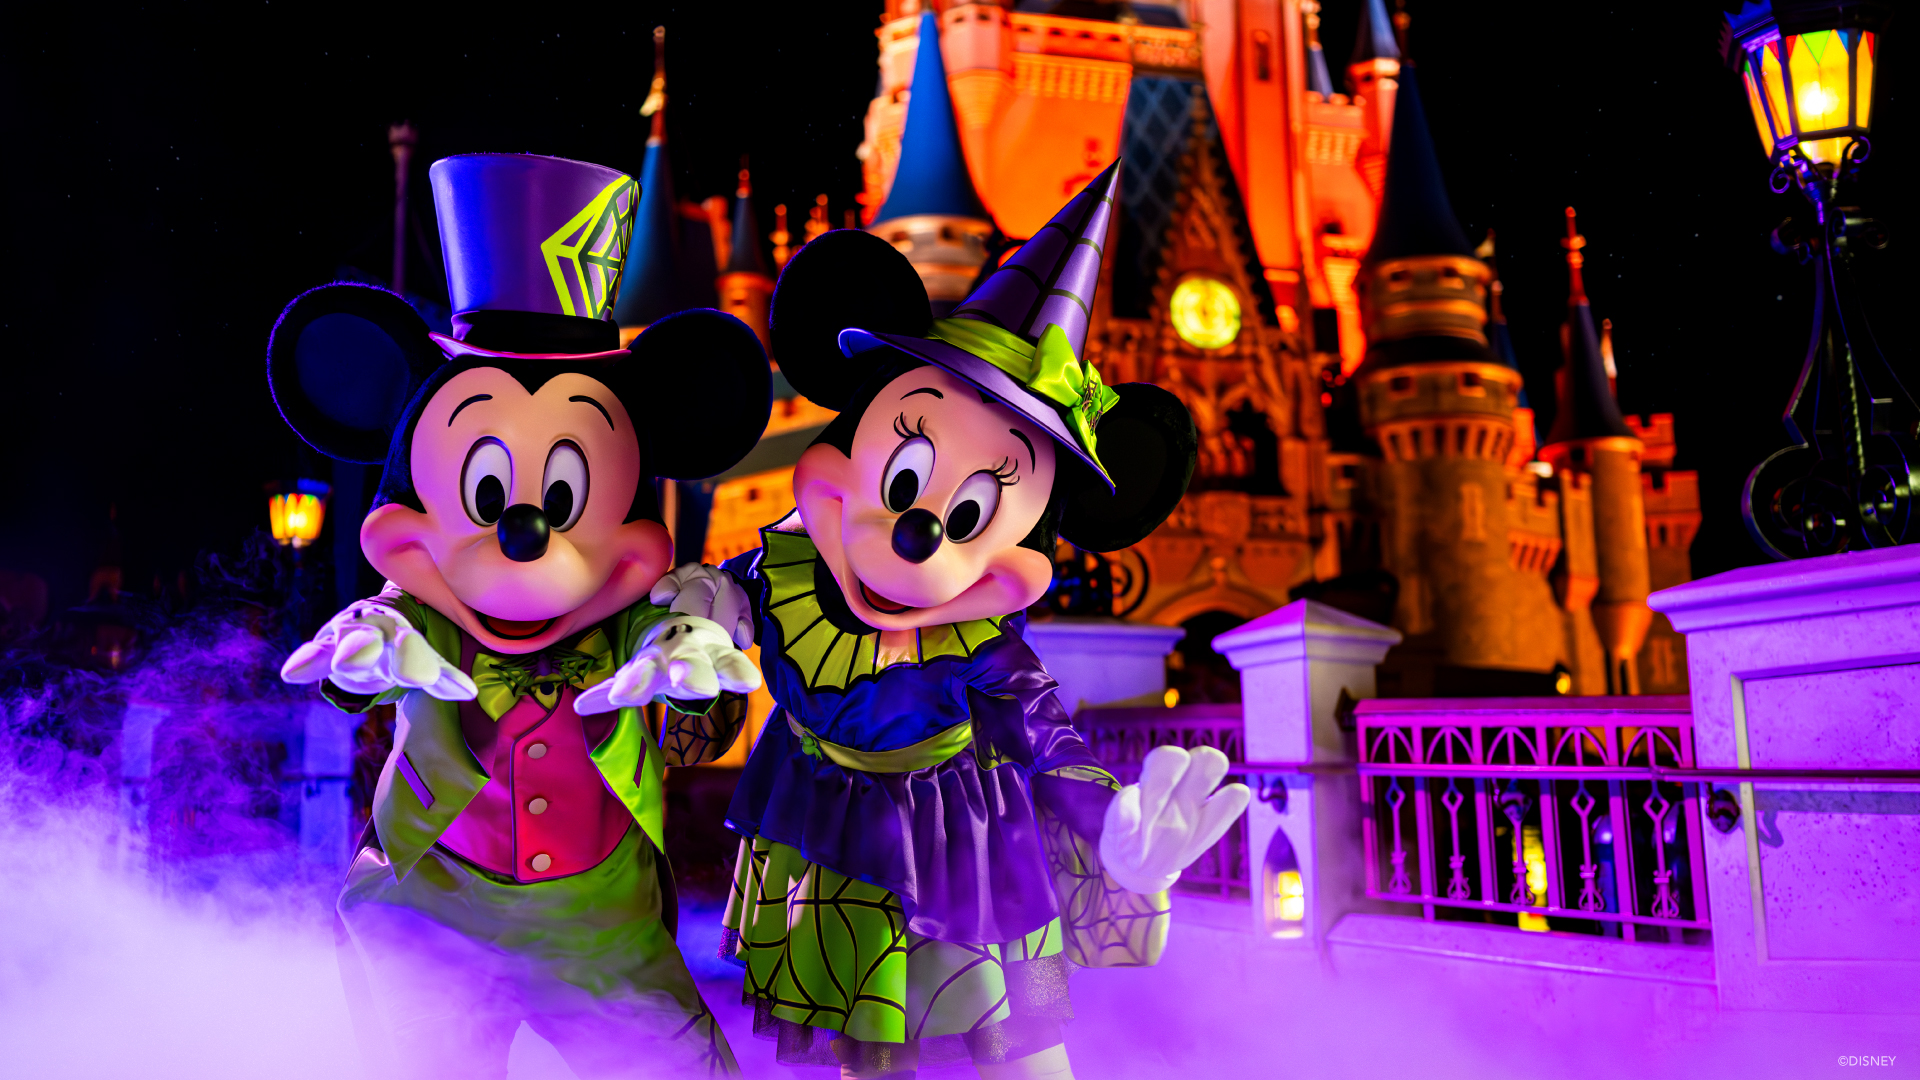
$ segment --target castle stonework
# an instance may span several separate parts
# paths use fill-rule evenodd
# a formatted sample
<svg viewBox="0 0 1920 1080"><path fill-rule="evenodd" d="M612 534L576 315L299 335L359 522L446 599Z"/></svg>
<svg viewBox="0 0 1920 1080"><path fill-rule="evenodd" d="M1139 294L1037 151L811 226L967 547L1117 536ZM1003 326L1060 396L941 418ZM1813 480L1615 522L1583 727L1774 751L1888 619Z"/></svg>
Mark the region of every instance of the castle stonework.
<svg viewBox="0 0 1920 1080"><path fill-rule="evenodd" d="M1380 692L1389 696L1682 693L1687 681L1684 640L1646 606L1648 592L1689 580L1688 550L1700 520L1696 474L1676 470L1672 416L1622 417L1613 396L1611 356L1578 285L1580 237L1569 230L1571 294L1552 430L1541 435L1506 332L1490 242L1470 248L1447 202L1421 100L1383 2L1357 0L1362 30L1339 94L1317 39L1319 5L1311 0L1200 0L1187 4L1074 4L1075 16L1014 9L1012 2L889 0L878 31L880 87L867 112L861 224L904 251L938 303L966 293L992 230L1019 241L1116 156L1122 159L1121 188L1086 350L1109 383L1152 381L1176 393L1193 413L1202 448L1190 494L1157 533L1115 555L1116 607L1133 619L1187 627L1198 640L1305 596L1390 622L1406 636L1380 666ZM798 398L784 402L761 450L716 489L707 560L757 544L753 530L784 512L780 474L830 414ZM927 29L936 31L945 89L914 85ZM1562 282L1525 281L1515 287L1560 289Z"/></svg>

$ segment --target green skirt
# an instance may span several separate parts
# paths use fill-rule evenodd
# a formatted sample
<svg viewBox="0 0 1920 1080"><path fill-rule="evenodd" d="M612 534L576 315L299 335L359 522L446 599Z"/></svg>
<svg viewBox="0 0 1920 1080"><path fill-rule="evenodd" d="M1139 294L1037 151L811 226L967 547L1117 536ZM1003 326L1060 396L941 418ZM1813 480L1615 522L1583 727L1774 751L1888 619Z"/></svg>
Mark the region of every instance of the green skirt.
<svg viewBox="0 0 1920 1080"><path fill-rule="evenodd" d="M780 1041L780 1060L789 1064L853 1064L886 1058L886 1047L913 1046L922 1065L970 1059L982 1063L1009 1060L1059 1043L1059 1023L1072 1018L1060 920L1056 919L1018 940L995 944L960 944L929 939L908 930L900 899L889 891L811 863L787 845L757 839L742 841L725 921L734 960L745 965L744 995L756 1010L756 1034ZM833 1051L811 1029L840 1033Z"/></svg>

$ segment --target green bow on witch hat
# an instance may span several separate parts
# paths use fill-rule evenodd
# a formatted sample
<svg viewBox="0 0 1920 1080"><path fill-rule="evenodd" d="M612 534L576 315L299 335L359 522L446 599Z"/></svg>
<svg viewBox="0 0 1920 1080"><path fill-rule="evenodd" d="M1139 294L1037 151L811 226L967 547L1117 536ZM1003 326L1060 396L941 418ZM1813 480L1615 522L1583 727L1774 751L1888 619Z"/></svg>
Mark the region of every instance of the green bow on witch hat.
<svg viewBox="0 0 1920 1080"><path fill-rule="evenodd" d="M1093 299L1101 270L1102 250L1118 189L1119 161L1102 172L947 317L934 321L929 337L920 338L855 329L842 330L837 341L847 356L885 345L952 372L1002 404L1038 424L1097 473L1111 491L1116 484L1096 453L1099 419L1120 400L1093 365L1083 358Z"/></svg>

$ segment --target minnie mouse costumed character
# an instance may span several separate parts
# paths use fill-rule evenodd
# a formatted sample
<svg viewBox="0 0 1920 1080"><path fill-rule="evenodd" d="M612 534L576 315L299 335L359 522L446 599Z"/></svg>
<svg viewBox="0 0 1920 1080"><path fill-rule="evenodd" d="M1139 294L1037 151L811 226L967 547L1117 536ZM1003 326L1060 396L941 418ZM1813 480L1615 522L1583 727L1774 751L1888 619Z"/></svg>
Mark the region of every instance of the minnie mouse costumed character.
<svg viewBox="0 0 1920 1080"><path fill-rule="evenodd" d="M1197 442L1190 416L1173 395L1146 383L1107 388L1081 355L1117 180L1117 163L1104 172L945 319L934 320L919 275L892 245L862 231L831 231L802 248L782 274L772 304L772 340L786 377L807 397L840 412L795 467L796 513L763 531L763 547L725 565L746 586L776 712L751 753L729 810L728 825L743 837L726 925L762 1035L777 1037L782 1061L841 1065L843 1077L911 1076L919 1064L970 1058L982 1076L1069 1077L1060 1024L1069 1017L1067 967L1155 963L1167 928L1166 888L1246 807L1245 785L1218 786L1228 762L1218 751L1159 747L1146 758L1140 784L1119 787L1073 730L1050 677L1022 637L1025 610L1049 589L1056 534L1088 550L1116 550L1146 537L1183 496Z"/></svg>
<svg viewBox="0 0 1920 1080"><path fill-rule="evenodd" d="M309 444L341 460L385 464L376 503L361 526L362 549L389 588L335 616L282 670L350 712L398 700L394 745L377 784L370 826L338 900L343 974L370 1064L411 1077L505 1076L508 1048L522 1019L553 1043L582 1078L735 1071L733 1058L674 945L675 899L662 847L663 768L716 758L735 738L758 673L725 628L647 600L673 559L652 478L700 479L724 471L755 445L770 411L770 368L753 332L727 314L699 309L657 321L625 349L610 318L640 189L629 176L592 164L528 155L465 155L435 162L430 171L454 310L454 335L432 334L404 300L382 289L339 283L304 293L285 310L270 342L269 379L282 415ZM731 583L693 567L675 577L680 595L710 611ZM618 712L583 708L579 696L618 677L628 691ZM666 700L665 729L656 743L638 706Z"/></svg>

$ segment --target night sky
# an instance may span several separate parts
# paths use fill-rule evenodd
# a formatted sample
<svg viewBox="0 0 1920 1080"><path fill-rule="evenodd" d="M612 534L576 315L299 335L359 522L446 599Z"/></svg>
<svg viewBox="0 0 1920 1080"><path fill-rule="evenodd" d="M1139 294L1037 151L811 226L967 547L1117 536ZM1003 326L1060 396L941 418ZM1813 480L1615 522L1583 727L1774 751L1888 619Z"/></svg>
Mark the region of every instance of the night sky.
<svg viewBox="0 0 1920 1080"><path fill-rule="evenodd" d="M116 507L128 590L140 593L264 526L264 481L326 470L282 425L266 392L263 357L271 322L289 298L348 269L384 279L391 265L393 172L386 127L405 118L418 128L410 288L445 300L424 167L445 154L483 150L544 152L640 171L647 123L636 114L652 75L651 27L669 27L669 132L679 197L730 194L741 154L750 155L763 230L783 200L800 220L818 192L830 195L835 223L861 185L854 151L875 79L877 3L723 4L517 5L512 15L419 16L389 5L263 3L106 9L42 4L15 13L0 48L8 242L0 326L0 569L34 571L50 583L55 611L82 601ZM1579 208L1595 316L1614 319L1623 409L1676 413L1683 468L1700 470L1706 520L1693 551L1696 576L1760 560L1738 520L1738 487L1753 464L1784 443L1778 419L1804 351L1811 302L1809 271L1768 249L1768 230L1802 207L1798 195L1773 196L1742 89L1717 58L1718 7L1711 3L1624 6L1412 1L1412 44L1455 208L1471 237L1497 228L1508 315L1533 402L1549 423L1566 284L1560 245L1566 204ZM1894 246L1861 262L1882 349L1899 365L1912 355L1913 331L1895 297L1906 152L1898 44L1884 52L1864 206L1893 229ZM1358 0L1328 0L1323 36L1337 76L1349 51Z"/></svg>

